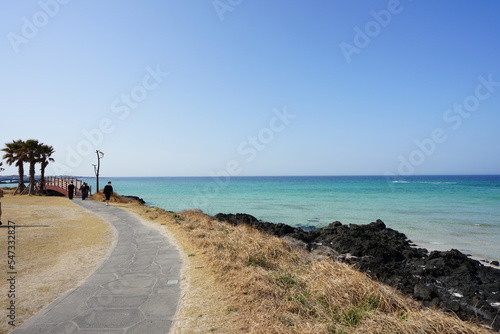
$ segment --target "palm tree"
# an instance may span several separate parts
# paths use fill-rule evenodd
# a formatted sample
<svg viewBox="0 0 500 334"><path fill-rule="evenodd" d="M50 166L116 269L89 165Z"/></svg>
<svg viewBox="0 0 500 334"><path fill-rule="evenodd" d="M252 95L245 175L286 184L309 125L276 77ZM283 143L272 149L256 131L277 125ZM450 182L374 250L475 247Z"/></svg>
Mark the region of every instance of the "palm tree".
<svg viewBox="0 0 500 334"><path fill-rule="evenodd" d="M5 152L3 157L8 165L14 165L18 167L18 175L19 177L18 182L18 186L13 194L20 193L25 189L24 180L24 167L23 165L25 161L26 157L25 145L24 141L20 140L14 140L10 143L5 143L6 147L1 150Z"/></svg>
<svg viewBox="0 0 500 334"><path fill-rule="evenodd" d="M53 147L48 145L44 145L42 144L39 151L40 155L40 157L39 161L41 165L40 172L41 172L40 185L40 192L42 192L45 188L45 169L49 163L49 162L53 162L55 161L51 156L55 151Z"/></svg>
<svg viewBox="0 0 500 334"><path fill-rule="evenodd" d="M41 146L44 145L37 140L33 139L29 139L25 141L26 160L29 164L29 185L28 194L33 194L37 191L36 187L35 176L35 164L39 161L41 153L40 152Z"/></svg>

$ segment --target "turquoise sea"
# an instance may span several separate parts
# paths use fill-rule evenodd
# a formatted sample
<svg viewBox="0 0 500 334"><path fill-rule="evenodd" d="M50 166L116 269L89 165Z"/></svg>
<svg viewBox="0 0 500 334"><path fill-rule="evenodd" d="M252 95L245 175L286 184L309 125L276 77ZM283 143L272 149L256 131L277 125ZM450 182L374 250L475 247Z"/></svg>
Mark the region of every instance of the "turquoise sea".
<svg viewBox="0 0 500 334"><path fill-rule="evenodd" d="M220 213L248 213L261 220L306 228L325 226L334 221L339 221L345 224L366 224L381 218L389 227L404 233L415 243L430 250L447 250L455 248L478 259L500 260L500 176L408 176L400 177L370 176L315 176L249 177L140 177L100 178L101 189L107 181L111 181L115 191L123 195L134 195L142 198L150 205L173 211L188 209L200 209L211 216ZM85 178L84 180L95 188L95 178Z"/></svg>

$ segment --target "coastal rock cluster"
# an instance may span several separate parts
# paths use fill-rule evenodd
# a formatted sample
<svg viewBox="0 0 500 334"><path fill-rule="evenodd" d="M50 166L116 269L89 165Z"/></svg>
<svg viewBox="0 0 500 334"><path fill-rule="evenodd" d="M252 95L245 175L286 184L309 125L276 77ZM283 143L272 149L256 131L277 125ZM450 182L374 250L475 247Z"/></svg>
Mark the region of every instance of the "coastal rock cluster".
<svg viewBox="0 0 500 334"><path fill-rule="evenodd" d="M500 331L500 270L484 265L478 261L474 260L457 250L429 252L425 249L416 247L404 234L389 228L381 220L365 225L344 225L339 222L334 222L325 227L308 231L280 223L262 222L249 214L225 214L219 213L213 218L235 225L245 224L276 236L296 239L309 251L322 253L334 258L354 265L362 271L384 283L396 288L420 301L426 306L433 306L457 314L461 319L477 321Z"/></svg>
<svg viewBox="0 0 500 334"><path fill-rule="evenodd" d="M146 203L143 199L137 196L129 195L122 195L121 197L127 200L131 201L135 201L143 205L147 204Z"/></svg>

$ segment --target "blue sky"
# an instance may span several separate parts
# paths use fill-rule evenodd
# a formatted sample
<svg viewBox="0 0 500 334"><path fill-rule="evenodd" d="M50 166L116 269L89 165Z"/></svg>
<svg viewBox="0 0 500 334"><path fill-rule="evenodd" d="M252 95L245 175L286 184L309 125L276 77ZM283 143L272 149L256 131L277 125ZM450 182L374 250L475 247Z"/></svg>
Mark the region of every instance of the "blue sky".
<svg viewBox="0 0 500 334"><path fill-rule="evenodd" d="M130 1L26 0L0 3L0 75L1 144L17 139L37 139L54 147L56 163L49 166L47 173L92 176L96 149L103 151L101 176L316 175L500 174L500 63L499 2L401 0L381 1L222 0L218 1ZM16 170L8 165L2 174L16 174Z"/></svg>

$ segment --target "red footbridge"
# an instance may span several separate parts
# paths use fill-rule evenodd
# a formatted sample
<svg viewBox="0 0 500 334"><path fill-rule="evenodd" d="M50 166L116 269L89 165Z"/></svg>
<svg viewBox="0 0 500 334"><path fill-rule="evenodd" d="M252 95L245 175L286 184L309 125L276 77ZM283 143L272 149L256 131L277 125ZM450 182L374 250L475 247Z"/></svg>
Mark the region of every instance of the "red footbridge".
<svg viewBox="0 0 500 334"><path fill-rule="evenodd" d="M75 196L81 196L80 188L84 182L75 178L71 177L45 177L45 185L44 189L57 192L66 196L68 196L68 187L71 182L75 187Z"/></svg>

